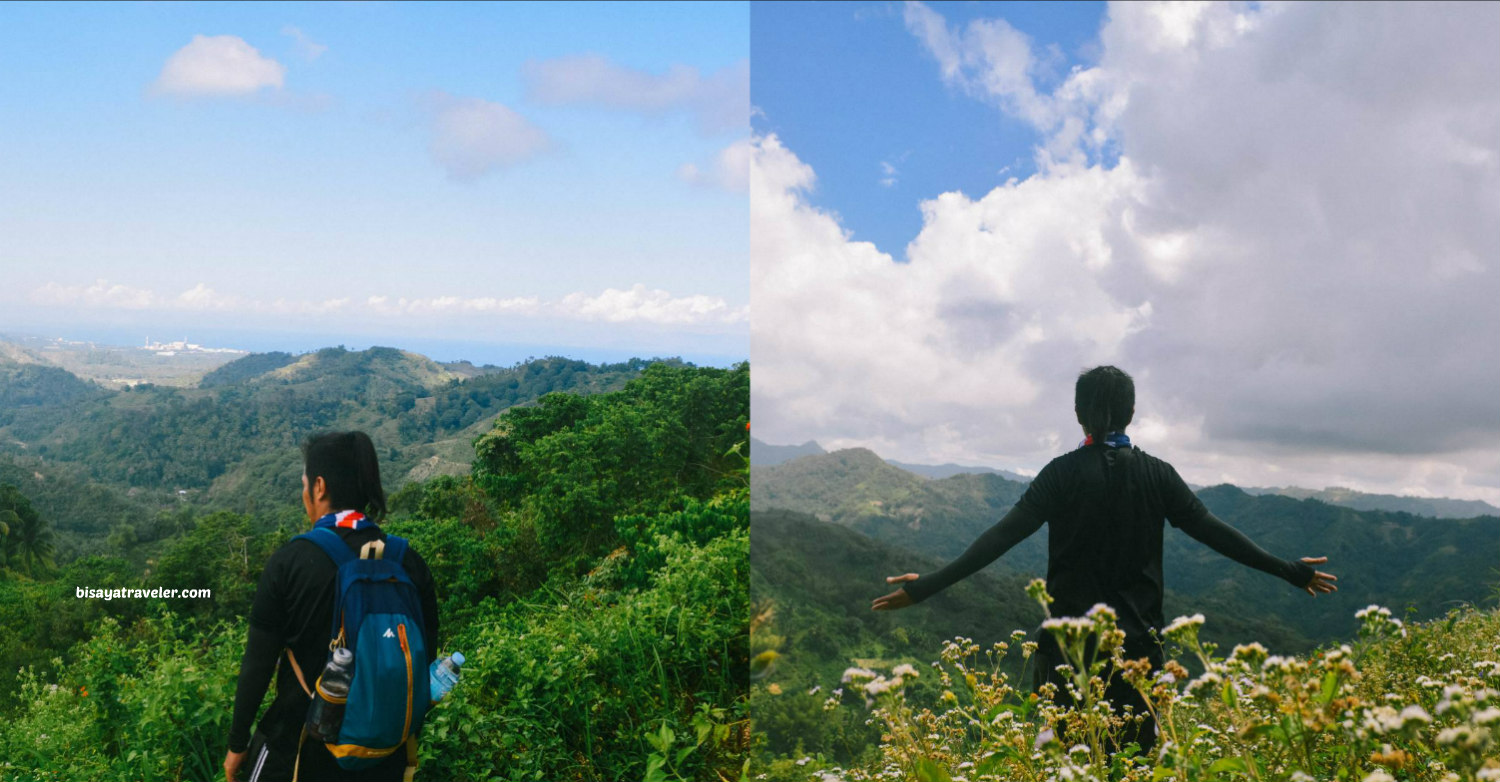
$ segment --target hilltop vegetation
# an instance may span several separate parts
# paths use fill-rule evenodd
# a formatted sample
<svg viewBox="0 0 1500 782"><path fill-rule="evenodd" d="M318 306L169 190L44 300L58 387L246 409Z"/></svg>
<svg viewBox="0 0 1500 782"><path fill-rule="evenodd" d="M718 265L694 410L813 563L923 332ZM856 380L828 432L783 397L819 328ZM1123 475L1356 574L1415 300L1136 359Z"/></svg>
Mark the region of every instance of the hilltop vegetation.
<svg viewBox="0 0 1500 782"><path fill-rule="evenodd" d="M389 347L358 351L330 348L296 357L285 354L253 354L224 365L205 378L205 388L141 386L110 391L47 365L0 363L0 446L0 475L36 495L59 534L61 559L102 551L103 536L123 525L122 536L147 545L167 532L152 526L160 515L175 516L185 504L197 511L213 507L251 514L262 529L273 527L284 513L296 514L301 439L317 430L358 428L369 432L381 449L382 468L393 490L410 479L465 474L474 455L470 444L505 410L555 391L598 393L618 389L650 363L641 359L599 366L558 357L479 372L467 364L449 366ZM79 495L93 496L98 503L80 503Z"/></svg>
<svg viewBox="0 0 1500 782"><path fill-rule="evenodd" d="M658 363L642 366L617 390L594 394L552 393L500 413L484 426L466 472L408 484L391 494L392 516L383 527L409 538L431 566L439 591L443 637L435 643L441 653L463 650L469 658L459 688L428 716L418 779L681 780L738 776L748 747L748 496L745 432L749 407L748 365L722 370ZM244 615L266 556L307 524L291 515L276 519L218 510L187 513L144 568L121 556L85 556L48 573L0 570L0 626L30 630L0 639L0 779L58 778L205 780L218 777L245 631ZM210 588L212 601L77 600L73 586ZM291 363L230 387L280 383ZM604 371L578 369L574 385L602 382ZM539 372L511 374L518 390L549 376Z"/></svg>

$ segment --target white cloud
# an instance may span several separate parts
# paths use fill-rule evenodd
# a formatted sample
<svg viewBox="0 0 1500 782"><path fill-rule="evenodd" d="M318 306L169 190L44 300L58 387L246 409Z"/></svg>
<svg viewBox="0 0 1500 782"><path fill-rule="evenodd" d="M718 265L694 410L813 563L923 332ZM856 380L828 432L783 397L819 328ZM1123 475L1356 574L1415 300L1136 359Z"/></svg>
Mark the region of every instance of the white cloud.
<svg viewBox="0 0 1500 782"><path fill-rule="evenodd" d="M1143 446L1176 462L1190 480L1255 485L1343 485L1379 492L1426 485L1435 493L1500 501L1499 310L1492 300L1500 279L1500 47L1492 46L1500 5L1455 5L1438 12L1412 4L1174 5L1112 4L1097 67L1075 71L1047 92L1030 43L996 19L955 28L926 6L907 5L905 22L936 61L939 78L1032 124L1040 133L1038 174L973 199L951 192L921 203L925 223L902 264L849 237L837 220L807 203L814 174L774 137L759 140L751 176L754 391L759 432L773 440L880 444L891 457L920 461L929 456L1033 469L1077 441L1070 387L1079 369L1114 362L1136 375ZM1118 162L1098 163L1105 145L1118 151Z"/></svg>
<svg viewBox="0 0 1500 782"><path fill-rule="evenodd" d="M33 303L57 306L79 306L138 310L149 309L158 305L158 300L155 294L148 290L110 283L106 280L100 279L91 285L83 286L67 286L52 281L31 292L30 299Z"/></svg>
<svg viewBox="0 0 1500 782"><path fill-rule="evenodd" d="M299 53L303 58L309 61L315 60L322 56L329 49L326 45L318 43L310 38L298 27L291 25L287 25L282 28L282 34L292 38Z"/></svg>
<svg viewBox="0 0 1500 782"><path fill-rule="evenodd" d="M1038 93L1033 82L1037 64L1029 38L1002 19L976 19L960 30L950 29L943 17L921 2L907 2L903 17L908 29L937 61L944 81L976 94L986 95L999 100L1013 113L1040 127L1051 126L1053 110L1050 99Z"/></svg>
<svg viewBox="0 0 1500 782"><path fill-rule="evenodd" d="M565 296L558 304L557 309L566 315L580 319L613 322L638 322L673 325L709 322L732 323L745 321L748 316L748 308L733 309L723 298L704 295L677 297L666 291L658 289L647 289L644 285L638 284L627 290L608 289L597 295L575 293Z"/></svg>
<svg viewBox="0 0 1500 782"><path fill-rule="evenodd" d="M200 310L225 310L235 308L239 303L237 298L220 294L200 282L196 286L181 293L175 299L175 305L183 309Z"/></svg>
<svg viewBox="0 0 1500 782"><path fill-rule="evenodd" d="M754 149L749 138L737 141L722 149L707 168L700 168L697 164L687 163L679 168L677 177L690 184L715 188L735 193L747 192L750 167L750 159Z"/></svg>
<svg viewBox="0 0 1500 782"><path fill-rule="evenodd" d="M279 90L283 85L286 68L276 61L261 55L259 51L239 37L230 35L209 36L195 35L191 41L168 59L152 87L153 93L178 97L245 96L252 95L264 89Z"/></svg>
<svg viewBox="0 0 1500 782"><path fill-rule="evenodd" d="M512 297L508 298L486 297L467 297L450 296L408 299L404 297L393 299L386 296L372 296L367 299L368 308L376 312L389 315L405 315L459 313L488 313L535 314L541 311L543 303L536 297Z"/></svg>
<svg viewBox="0 0 1500 782"><path fill-rule="evenodd" d="M561 105L591 105L652 115L683 111L691 114L705 133L744 131L749 126L749 62L743 61L706 75L693 66L674 65L662 74L622 66L600 55L582 55L526 63L524 70L531 98L543 103Z"/></svg>
<svg viewBox="0 0 1500 782"><path fill-rule="evenodd" d="M1121 219L1114 206L1141 184L1129 167L1071 178L1039 178L996 190L977 202L953 192L923 204L927 226L908 250L909 264L899 264L867 242L852 242L834 217L811 206L804 195L813 185L812 172L773 136L758 140L751 188L753 331L757 403L777 412L761 431L788 440L803 432L922 442L934 433L1014 428L1004 419L1036 402L1048 378L1047 353L1066 366L1109 357L1127 337L1149 326L1154 311L1149 299L1118 301L1107 289L1115 260L1103 235ZM1032 443L1026 453L1042 453L1043 443Z"/></svg>
<svg viewBox="0 0 1500 782"><path fill-rule="evenodd" d="M52 281L32 291L29 297L32 303L47 306L78 308L174 311L208 311L252 315L340 316L353 312L370 312L381 316L410 318L496 316L521 316L585 322L634 323L684 327L744 324L748 319L748 307L733 307L724 298L702 294L680 296L639 284L625 290L610 288L599 293L575 292L550 301L534 296L456 296L410 297L371 295L357 301L349 297L320 300L278 298L266 301L219 294L202 282L175 295L162 295L151 290L99 280L88 286L67 286Z"/></svg>
<svg viewBox="0 0 1500 782"><path fill-rule="evenodd" d="M548 151L554 144L546 133L514 110L502 104L477 98L459 97L435 90L422 99L431 119L431 138L429 149L434 160L455 180L472 181L492 172L513 166Z"/></svg>

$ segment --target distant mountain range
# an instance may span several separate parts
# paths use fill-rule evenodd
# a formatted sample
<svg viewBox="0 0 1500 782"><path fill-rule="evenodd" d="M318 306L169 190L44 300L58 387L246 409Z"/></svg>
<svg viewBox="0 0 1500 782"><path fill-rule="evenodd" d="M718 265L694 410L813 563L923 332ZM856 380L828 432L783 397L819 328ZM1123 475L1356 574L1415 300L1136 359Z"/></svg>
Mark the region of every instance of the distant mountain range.
<svg viewBox="0 0 1500 782"><path fill-rule="evenodd" d="M799 445L771 445L751 437L751 460L752 466L772 466L804 456L822 454L827 453L816 441L809 441Z"/></svg>
<svg viewBox="0 0 1500 782"><path fill-rule="evenodd" d="M1408 513L1439 518L1470 518L1487 515L1500 517L1500 507L1481 501L1366 493L1340 487L1333 487L1317 490L1294 487L1241 487L1243 491L1255 495L1273 494L1299 499L1314 499L1333 505L1360 510L1376 510ZM886 463L916 475L931 479L942 479L963 474L994 474L1016 482L1029 483L1030 477L1013 471L983 466L966 466L950 463L938 465L915 464L886 459ZM793 446L771 445L752 438L752 466L769 467L806 456L828 453L815 440ZM1191 485L1195 492L1206 487Z"/></svg>
<svg viewBox="0 0 1500 782"><path fill-rule="evenodd" d="M1330 504L1360 510L1378 510L1402 512L1439 518L1471 518L1479 516L1500 516L1500 508L1482 501L1444 498L1432 498L1366 493L1342 487L1331 487L1321 490L1313 490L1295 487L1245 487L1243 491L1255 495L1273 494L1299 499L1313 499Z"/></svg>
<svg viewBox="0 0 1500 782"><path fill-rule="evenodd" d="M136 527L183 502L246 512L265 505L267 487L284 486L289 508L297 505L300 442L311 433L329 429L362 429L376 442L387 490L437 475L466 473L473 454L472 442L505 410L553 391L591 393L617 390L655 359L599 365L554 356L505 367L438 363L422 355L383 346L357 352L334 347L304 354L254 353L220 365L192 379L174 376L177 386L143 383L115 389L77 376L22 346L0 344L0 480L21 484L59 533L61 558L97 550L111 526L122 522Z"/></svg>
<svg viewBox="0 0 1500 782"><path fill-rule="evenodd" d="M1341 577L1338 596L1315 600L1269 576L1235 565L1169 525L1164 540L1167 588L1198 601L1210 596L1225 610L1216 620L1280 622L1296 636L1315 642L1348 636L1354 629L1353 611L1373 601L1400 611L1412 606L1423 618L1440 614L1458 601L1481 602L1493 592L1500 555L1500 517L1437 520L1401 512L1352 510L1312 499L1301 500L1275 495L1253 495L1226 484L1198 492L1210 509L1272 553L1285 558L1326 555L1331 559L1327 569ZM893 466L866 449L848 449L752 469L752 509L758 512L795 511L912 553L914 561L952 559L995 522L1023 493L1027 485L990 474L965 474L930 480ZM1046 569L1046 528L1004 555L988 572L1042 575ZM823 568L821 559L807 566Z"/></svg>

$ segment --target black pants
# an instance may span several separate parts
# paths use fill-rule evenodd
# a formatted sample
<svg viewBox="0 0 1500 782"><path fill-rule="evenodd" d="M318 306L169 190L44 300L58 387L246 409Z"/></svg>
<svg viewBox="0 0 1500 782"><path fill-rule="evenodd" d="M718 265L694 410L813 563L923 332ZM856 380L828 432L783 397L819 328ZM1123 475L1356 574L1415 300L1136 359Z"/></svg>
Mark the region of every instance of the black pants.
<svg viewBox="0 0 1500 782"><path fill-rule="evenodd" d="M343 770L321 742L307 741L302 743L300 766L298 765L296 734L290 743L282 742L267 743L262 734L256 733L252 738L245 763L239 777L247 782L292 782L295 768L297 782L402 782L408 756L404 747L373 767L356 771Z"/></svg>
<svg viewBox="0 0 1500 782"><path fill-rule="evenodd" d="M1125 706L1130 706L1134 715L1144 714L1147 718L1137 727L1132 725L1124 729L1118 741L1111 741L1110 753L1118 752L1121 746L1133 742L1139 744L1143 756L1155 747L1157 736L1156 724L1142 695L1117 672L1107 664L1101 675L1111 675L1104 696L1117 715L1123 715ZM1055 668L1067 661L1049 634L1044 633L1035 656L1036 669L1034 683L1038 688L1044 683L1053 683L1057 688L1057 702L1071 707L1076 705L1067 687L1067 678ZM1159 670L1164 661L1158 646L1155 650L1143 650L1138 654L1131 655L1131 649L1127 648L1126 659L1145 657L1151 660L1153 670ZM1067 740L1059 728L1056 738L1066 744Z"/></svg>

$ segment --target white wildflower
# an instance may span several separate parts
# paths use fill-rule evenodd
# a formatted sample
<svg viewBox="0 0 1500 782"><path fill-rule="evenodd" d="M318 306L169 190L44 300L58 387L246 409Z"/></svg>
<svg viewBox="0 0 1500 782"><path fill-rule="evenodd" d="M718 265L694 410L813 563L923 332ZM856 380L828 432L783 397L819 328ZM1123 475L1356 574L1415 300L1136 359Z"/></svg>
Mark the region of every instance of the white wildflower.
<svg viewBox="0 0 1500 782"><path fill-rule="evenodd" d="M1184 616L1180 616L1173 620L1164 630L1164 634L1170 635L1178 631L1186 628L1202 626L1206 620L1203 614L1199 613L1190 617Z"/></svg>
<svg viewBox="0 0 1500 782"><path fill-rule="evenodd" d="M858 681L875 679L878 675L873 671L866 668L858 667L850 667L845 670L842 677L842 683L847 684Z"/></svg>
<svg viewBox="0 0 1500 782"><path fill-rule="evenodd" d="M1268 650L1259 642L1251 642L1253 643L1236 645L1233 650L1231 656L1232 658L1252 662L1266 658L1268 654Z"/></svg>
<svg viewBox="0 0 1500 782"><path fill-rule="evenodd" d="M1094 618L1106 617L1111 620L1115 620L1119 617L1114 610L1106 604L1102 603L1097 603L1086 612L1086 616Z"/></svg>
<svg viewBox="0 0 1500 782"><path fill-rule="evenodd" d="M1411 705L1402 710L1399 716L1402 728L1412 723L1431 724L1432 718L1425 709L1418 705Z"/></svg>

